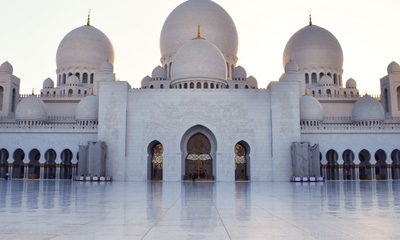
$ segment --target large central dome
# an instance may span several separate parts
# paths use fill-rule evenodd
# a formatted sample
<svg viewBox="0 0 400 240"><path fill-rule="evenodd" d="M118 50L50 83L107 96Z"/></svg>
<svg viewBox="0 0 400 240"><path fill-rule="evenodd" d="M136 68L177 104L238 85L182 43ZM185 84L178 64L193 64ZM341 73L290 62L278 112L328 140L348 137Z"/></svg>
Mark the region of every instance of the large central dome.
<svg viewBox="0 0 400 240"><path fill-rule="evenodd" d="M314 25L309 25L296 32L289 40L285 48L283 56L283 66L292 59L299 67L300 71L306 68L326 68L335 69L341 71L343 66L343 53L340 44L334 35L325 29Z"/></svg>
<svg viewBox="0 0 400 240"><path fill-rule="evenodd" d="M238 49L238 34L234 22L227 12L219 5L209 0L188 0L177 7L167 18L163 26L160 39L160 48L162 56L174 55L183 45L192 39L196 32L198 25L200 25L202 30L202 36L212 43L225 55L230 55L236 57Z"/></svg>
<svg viewBox="0 0 400 240"><path fill-rule="evenodd" d="M112 43L104 33L92 26L88 25L84 25L73 30L65 36L59 45L56 56L57 68L60 71L70 69L81 68L94 69L98 72L102 64L107 60L114 64L114 51Z"/></svg>

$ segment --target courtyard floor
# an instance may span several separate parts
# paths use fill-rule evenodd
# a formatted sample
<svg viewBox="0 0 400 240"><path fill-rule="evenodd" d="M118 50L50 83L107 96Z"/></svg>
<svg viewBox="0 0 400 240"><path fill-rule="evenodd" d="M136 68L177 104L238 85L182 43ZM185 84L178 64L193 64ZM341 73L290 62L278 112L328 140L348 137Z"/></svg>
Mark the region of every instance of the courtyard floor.
<svg viewBox="0 0 400 240"><path fill-rule="evenodd" d="M125 182L94 183L86 182L32 180L0 180L0 239L146 239L285 239L295 240L300 239L375 239L400 239L400 181L331 181L322 183L258 182Z"/></svg>

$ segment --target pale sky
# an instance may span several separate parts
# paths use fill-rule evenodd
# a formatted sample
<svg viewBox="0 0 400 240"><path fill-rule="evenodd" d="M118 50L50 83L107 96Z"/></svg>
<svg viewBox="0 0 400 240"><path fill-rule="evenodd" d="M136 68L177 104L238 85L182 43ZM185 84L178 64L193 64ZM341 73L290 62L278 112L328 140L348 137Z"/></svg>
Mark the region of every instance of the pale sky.
<svg viewBox="0 0 400 240"><path fill-rule="evenodd" d="M283 72L282 56L286 43L295 32L308 24L308 11L312 9L313 23L330 31L339 40L344 54L343 79L354 78L357 82L361 94L367 89L369 94L380 93L379 79L387 74L387 65L392 61L400 62L400 32L399 28L400 18L400 1L396 0L338 0L334 1L328 0L248 0L244 1L234 0L214 0L228 12L235 22L239 35L238 65L242 65L246 69L248 74L256 77L260 88L265 88L270 81L277 81ZM116 55L115 71L120 81L128 81L133 88L140 87L140 82L143 77L151 74L153 68L160 64L159 38L163 23L172 10L184 0L136 0L132 1L122 0L70 0L66 1L44 0L0 0L0 28L1 32L0 45L0 63L7 60L14 66L14 74L21 79L21 93L31 93L33 87L37 94L42 87L43 80L50 76L56 83L56 52L59 43L68 32L86 23L88 9L91 9L91 24L105 33L113 43Z"/></svg>

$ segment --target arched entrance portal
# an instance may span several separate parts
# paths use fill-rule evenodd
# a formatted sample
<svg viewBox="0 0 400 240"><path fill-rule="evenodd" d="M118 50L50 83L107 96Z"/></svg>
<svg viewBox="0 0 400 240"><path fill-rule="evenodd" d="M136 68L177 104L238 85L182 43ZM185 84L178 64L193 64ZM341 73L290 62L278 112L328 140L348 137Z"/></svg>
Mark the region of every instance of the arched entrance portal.
<svg viewBox="0 0 400 240"><path fill-rule="evenodd" d="M163 180L163 146L160 142L156 141L153 141L149 146L149 154L150 174L149 178L152 180Z"/></svg>
<svg viewBox="0 0 400 240"><path fill-rule="evenodd" d="M331 150L328 151L326 155L326 158L328 162L327 166L327 170L326 179L329 180L338 180L339 175L338 166L337 159L338 161L338 155L336 151L331 149Z"/></svg>
<svg viewBox="0 0 400 240"><path fill-rule="evenodd" d="M30 151L29 156L29 160L28 178L31 179L39 179L40 177L40 165L39 160L41 155L38 149L34 149Z"/></svg>
<svg viewBox="0 0 400 240"><path fill-rule="evenodd" d="M66 149L62 151L61 156L61 160L62 160L60 168L60 179L72 179L72 163L71 161L73 157L71 150L67 149Z"/></svg>
<svg viewBox="0 0 400 240"><path fill-rule="evenodd" d="M392 160L392 179L400 179L400 150L396 149L392 152L391 156Z"/></svg>
<svg viewBox="0 0 400 240"><path fill-rule="evenodd" d="M244 143L246 142L241 141L236 144L234 149L235 155L235 180L249 180L249 149L248 144Z"/></svg>
<svg viewBox="0 0 400 240"><path fill-rule="evenodd" d="M185 171L184 180L213 180L213 160L210 154L211 152L211 145L209 140L204 134L200 133L195 133L189 140L187 144L187 155L185 161Z"/></svg>
<svg viewBox="0 0 400 240"><path fill-rule="evenodd" d="M23 150L22 149L18 149L14 151L13 155L14 161L13 163L12 178L24 178L24 163L23 161L25 157L25 154Z"/></svg>
<svg viewBox="0 0 400 240"><path fill-rule="evenodd" d="M355 178L355 170L354 157L355 159L354 153L350 150L348 149L344 151L342 156L344 161L343 168L343 176L344 180L354 180Z"/></svg>
<svg viewBox="0 0 400 240"><path fill-rule="evenodd" d="M5 149L4 148L0 150L0 178L6 178L8 173L8 164L9 152Z"/></svg>
<svg viewBox="0 0 400 240"><path fill-rule="evenodd" d="M375 168L375 178L378 180L383 180L387 179L387 167L386 160L387 156L385 152L381 149L379 149L375 154L376 163Z"/></svg>
<svg viewBox="0 0 400 240"><path fill-rule="evenodd" d="M54 149L48 149L45 153L45 159L46 161L44 165L44 179L55 179L56 177L56 162L55 162L57 154L56 153Z"/></svg>
<svg viewBox="0 0 400 240"><path fill-rule="evenodd" d="M360 163L359 170L360 180L371 180L372 178L371 166L370 161L371 156L368 150L364 149L359 153L359 157Z"/></svg>

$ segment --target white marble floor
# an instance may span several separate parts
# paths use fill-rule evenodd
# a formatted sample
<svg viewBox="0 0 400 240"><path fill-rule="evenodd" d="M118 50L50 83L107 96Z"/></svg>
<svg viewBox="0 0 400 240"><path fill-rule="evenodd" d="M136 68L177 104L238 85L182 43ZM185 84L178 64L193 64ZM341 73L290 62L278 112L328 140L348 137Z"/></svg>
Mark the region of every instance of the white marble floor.
<svg viewBox="0 0 400 240"><path fill-rule="evenodd" d="M334 181L322 183L301 183L279 182L275 183L255 182L242 182L236 183L214 182L126 182L92 183L65 181L0 180L0 239L145 239L306 239L386 239L400 239L400 181Z"/></svg>

